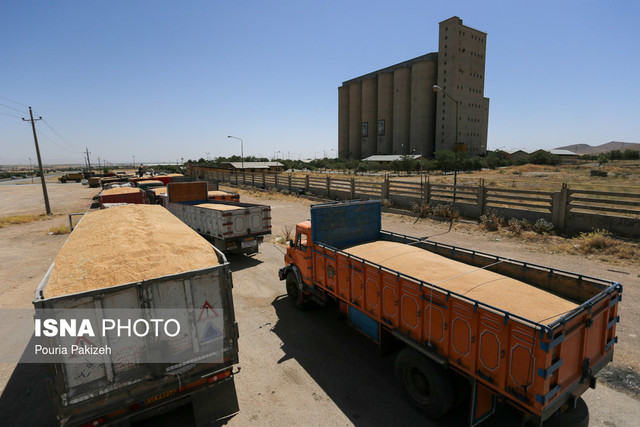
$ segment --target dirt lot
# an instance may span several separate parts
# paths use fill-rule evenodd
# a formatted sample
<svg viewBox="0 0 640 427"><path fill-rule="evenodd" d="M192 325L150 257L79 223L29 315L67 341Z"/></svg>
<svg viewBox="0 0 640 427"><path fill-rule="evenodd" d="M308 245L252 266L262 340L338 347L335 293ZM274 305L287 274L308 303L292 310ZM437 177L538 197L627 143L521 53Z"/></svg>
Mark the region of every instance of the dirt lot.
<svg viewBox="0 0 640 427"><path fill-rule="evenodd" d="M330 309L301 312L292 308L286 298L283 284L277 280L277 270L282 264L282 246L266 242L255 257L233 256L230 260L234 276L234 297L236 314L240 329L240 365L242 369L235 382L241 411L229 421L228 425L397 425L400 416L404 425L458 425L464 421L467 412L462 410L438 423L428 422L402 399L393 379L393 356L378 357L375 345L349 327ZM568 270L620 281L625 286L615 359L609 372L608 387L599 383L598 388L587 392L584 397L590 406L592 425L635 426L640 416L638 377L636 373L640 371L640 341L634 329L639 319L640 267L619 267L571 255L548 254L524 245L516 239L496 239L494 235L470 231L468 227L450 229L448 224L384 213L383 228L421 237L431 236L433 240ZM30 307L34 291L67 236L49 236L46 231L53 225L66 224L66 216L58 216L51 219L0 228L0 287L3 296L0 307ZM16 425L54 425L41 373L36 365L1 364L0 369L0 420ZM291 226L309 217L310 200L279 195L250 195L243 192L241 200L268 204L272 207L273 239L280 236L284 225ZM41 214L43 209L41 194L25 185L0 185L0 216L24 213ZM74 183L50 186L53 213L76 212L86 208L96 191Z"/></svg>

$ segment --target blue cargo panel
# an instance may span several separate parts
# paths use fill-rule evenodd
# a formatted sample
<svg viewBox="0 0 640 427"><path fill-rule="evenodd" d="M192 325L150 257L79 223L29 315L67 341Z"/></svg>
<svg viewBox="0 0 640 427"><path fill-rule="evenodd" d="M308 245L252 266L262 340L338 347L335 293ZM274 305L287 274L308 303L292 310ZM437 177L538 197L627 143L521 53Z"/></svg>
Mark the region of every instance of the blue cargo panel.
<svg viewBox="0 0 640 427"><path fill-rule="evenodd" d="M360 311L356 308L349 306L349 320L352 325L357 329L370 338L376 342L380 341L379 340L379 332L378 325L377 321L376 321Z"/></svg>
<svg viewBox="0 0 640 427"><path fill-rule="evenodd" d="M377 240L381 229L381 205L378 200L332 204L313 205L311 209L312 241L325 244L339 248L370 241Z"/></svg>

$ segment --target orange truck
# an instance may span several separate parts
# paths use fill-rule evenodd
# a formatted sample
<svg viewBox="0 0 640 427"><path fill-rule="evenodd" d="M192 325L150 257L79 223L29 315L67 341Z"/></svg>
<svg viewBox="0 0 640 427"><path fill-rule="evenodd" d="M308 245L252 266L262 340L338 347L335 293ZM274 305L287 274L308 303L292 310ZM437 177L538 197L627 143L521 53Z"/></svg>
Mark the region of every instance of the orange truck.
<svg viewBox="0 0 640 427"><path fill-rule="evenodd" d="M399 349L395 364L396 376L407 400L430 419L442 417L461 401L470 401L469 425L475 426L494 414L497 407L507 404L529 425L588 425L588 409L580 396L597 382L595 376L613 357L622 287L619 283L565 271L381 230L381 208L379 201L316 204L311 207L311 220L297 224L295 239L290 241L279 276L285 282L288 297L294 306L301 308L312 302L322 305L334 300L350 324L379 345L381 350Z"/></svg>

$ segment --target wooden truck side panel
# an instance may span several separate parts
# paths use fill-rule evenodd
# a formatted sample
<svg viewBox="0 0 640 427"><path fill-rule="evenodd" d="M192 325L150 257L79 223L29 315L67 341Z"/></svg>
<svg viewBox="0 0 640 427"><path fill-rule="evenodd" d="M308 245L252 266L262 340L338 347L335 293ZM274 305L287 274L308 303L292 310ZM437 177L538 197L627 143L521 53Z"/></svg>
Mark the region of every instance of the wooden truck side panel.
<svg viewBox="0 0 640 427"><path fill-rule="evenodd" d="M541 416L551 410L554 400L570 392L579 395L589 386L590 370L598 369L611 358L617 320L617 304L620 289L610 288L608 292L598 296L576 315L555 324L552 328L523 319L487 305L455 294L382 267L323 244L315 244L312 249L312 264L313 280L307 284L319 287L349 306L350 316L354 309L364 314L380 328L401 333L447 360L450 367L474 378L495 394L506 396L516 405L531 413Z"/></svg>

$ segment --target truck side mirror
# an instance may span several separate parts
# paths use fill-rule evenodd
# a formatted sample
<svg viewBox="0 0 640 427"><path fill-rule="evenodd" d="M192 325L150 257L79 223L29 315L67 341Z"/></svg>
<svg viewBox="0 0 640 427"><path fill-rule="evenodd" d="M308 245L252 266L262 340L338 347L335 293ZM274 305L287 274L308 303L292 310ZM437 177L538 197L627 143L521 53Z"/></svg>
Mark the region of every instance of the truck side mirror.
<svg viewBox="0 0 640 427"><path fill-rule="evenodd" d="M294 248L294 243L292 239L290 239L289 244L290 248Z"/></svg>

